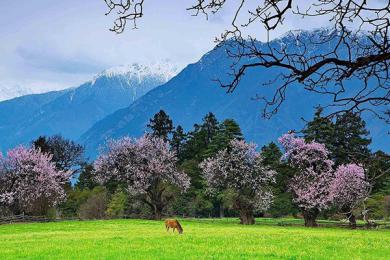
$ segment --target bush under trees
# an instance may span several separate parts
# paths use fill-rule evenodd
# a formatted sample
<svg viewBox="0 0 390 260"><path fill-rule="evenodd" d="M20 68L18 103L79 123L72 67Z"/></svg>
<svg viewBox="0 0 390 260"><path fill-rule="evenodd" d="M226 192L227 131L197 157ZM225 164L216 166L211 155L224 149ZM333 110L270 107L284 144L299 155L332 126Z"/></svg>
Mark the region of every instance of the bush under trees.
<svg viewBox="0 0 390 260"><path fill-rule="evenodd" d="M80 218L83 219L104 219L106 216L106 212L108 204L108 195L106 189L103 187L99 187L99 186L94 188L86 201L81 205L78 213Z"/></svg>
<svg viewBox="0 0 390 260"><path fill-rule="evenodd" d="M108 205L106 212L106 216L109 218L121 218L125 216L125 212L127 205L128 200L128 196L123 190L119 188L113 195Z"/></svg>

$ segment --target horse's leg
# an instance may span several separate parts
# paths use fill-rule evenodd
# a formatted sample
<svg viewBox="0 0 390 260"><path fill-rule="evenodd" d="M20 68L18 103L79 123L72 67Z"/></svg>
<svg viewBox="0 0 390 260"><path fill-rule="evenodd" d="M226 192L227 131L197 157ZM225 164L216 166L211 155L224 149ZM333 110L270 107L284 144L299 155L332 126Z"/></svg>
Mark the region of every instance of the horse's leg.
<svg viewBox="0 0 390 260"><path fill-rule="evenodd" d="M176 227L173 227L173 234L175 231Z"/></svg>

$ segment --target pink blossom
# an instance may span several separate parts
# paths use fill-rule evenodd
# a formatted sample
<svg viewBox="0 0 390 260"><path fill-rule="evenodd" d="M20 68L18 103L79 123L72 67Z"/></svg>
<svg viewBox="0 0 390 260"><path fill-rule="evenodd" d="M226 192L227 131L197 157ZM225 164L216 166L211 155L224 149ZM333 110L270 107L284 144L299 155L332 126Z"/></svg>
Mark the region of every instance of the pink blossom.
<svg viewBox="0 0 390 260"><path fill-rule="evenodd" d="M297 169L297 174L292 179L290 183L290 188L294 195L294 200L301 209L308 210L314 209L319 210L327 208L331 203L332 200L329 194L331 183L333 179L333 167L334 163L329 158L329 153L325 146L325 145L315 142L307 142L302 138L295 137L294 134L284 134L279 140L285 149L284 159L287 159L290 165Z"/></svg>
<svg viewBox="0 0 390 260"><path fill-rule="evenodd" d="M25 211L31 211L36 202L44 200L49 207L54 206L65 199L64 184L71 178L71 173L56 170L55 166L51 161L51 156L43 153L39 149L29 148L19 146L7 152L7 157L0 156L0 202L9 206L13 205Z"/></svg>
<svg viewBox="0 0 390 260"><path fill-rule="evenodd" d="M134 139L127 137L122 138L118 140L109 142L107 151L98 157L94 165L96 179L103 184L111 180L121 181L127 183L129 190L135 193L146 193L154 185L161 182L171 183L175 185L184 191L190 186L190 178L184 173L177 170L177 157L175 152L170 150L168 141L167 143L161 138L146 135L138 139Z"/></svg>
<svg viewBox="0 0 390 260"><path fill-rule="evenodd" d="M220 151L213 157L205 160L199 165L203 173L211 193L216 193L223 190L230 189L235 191L237 201L242 205L245 196L245 203L251 205L244 205L247 207L259 210L266 210L270 205L272 201L272 193L270 189L270 183L274 181L275 172L264 166L262 157L256 150L255 144L249 144L242 140L232 140L228 148Z"/></svg>
<svg viewBox="0 0 390 260"><path fill-rule="evenodd" d="M350 212L352 210L362 202L362 200L366 198L368 194L369 183L365 179L365 175L364 170L361 166L354 164L348 164L346 165L342 165L338 167L335 173L335 177L331 185L330 190L330 196L336 206L340 209L346 213Z"/></svg>

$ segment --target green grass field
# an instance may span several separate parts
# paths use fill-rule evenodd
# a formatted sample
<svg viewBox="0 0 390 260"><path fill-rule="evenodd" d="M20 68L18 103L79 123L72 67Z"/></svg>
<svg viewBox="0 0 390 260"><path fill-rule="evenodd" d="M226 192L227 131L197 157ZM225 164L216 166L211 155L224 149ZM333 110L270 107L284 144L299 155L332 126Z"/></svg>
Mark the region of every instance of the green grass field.
<svg viewBox="0 0 390 260"><path fill-rule="evenodd" d="M84 259L191 259L237 259L241 258L270 259L390 259L390 230L351 230L340 228L308 228L292 226L276 226L276 220L263 219L258 221L256 225L250 226L244 226L237 224L237 219L211 220L181 220L184 231L183 235L174 234L166 232L162 221L132 220L75 221L47 223L13 224L0 226L0 259L26 258L33 259L67 259L71 258Z"/></svg>

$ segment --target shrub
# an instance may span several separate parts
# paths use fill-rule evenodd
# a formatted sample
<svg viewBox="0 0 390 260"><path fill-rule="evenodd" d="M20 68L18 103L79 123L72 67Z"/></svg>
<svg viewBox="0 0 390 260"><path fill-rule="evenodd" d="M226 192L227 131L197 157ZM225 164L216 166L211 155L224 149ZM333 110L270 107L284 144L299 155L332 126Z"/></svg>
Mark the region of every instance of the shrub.
<svg viewBox="0 0 390 260"><path fill-rule="evenodd" d="M107 193L104 187L97 187L95 188L94 188L90 196L84 204L82 204L79 210L79 217L82 219L104 219L105 217L105 213L107 209Z"/></svg>
<svg viewBox="0 0 390 260"><path fill-rule="evenodd" d="M79 209L88 199L91 195L93 191L87 188L85 189L81 189L77 188L73 189L70 188L67 192L67 197L66 201L60 204L59 207L60 213L62 217L77 217Z"/></svg>
<svg viewBox="0 0 390 260"><path fill-rule="evenodd" d="M384 209L385 217L386 219L390 219L390 195L388 195L384 197Z"/></svg>
<svg viewBox="0 0 390 260"><path fill-rule="evenodd" d="M373 196L367 200L366 205L367 210L368 208L368 215L370 219L382 219L385 217L384 204L384 196L380 195L375 195Z"/></svg>
<svg viewBox="0 0 390 260"><path fill-rule="evenodd" d="M122 218L124 215L127 203L127 199L128 195L123 191L119 188L112 197L110 202L106 211L106 216L109 218Z"/></svg>

